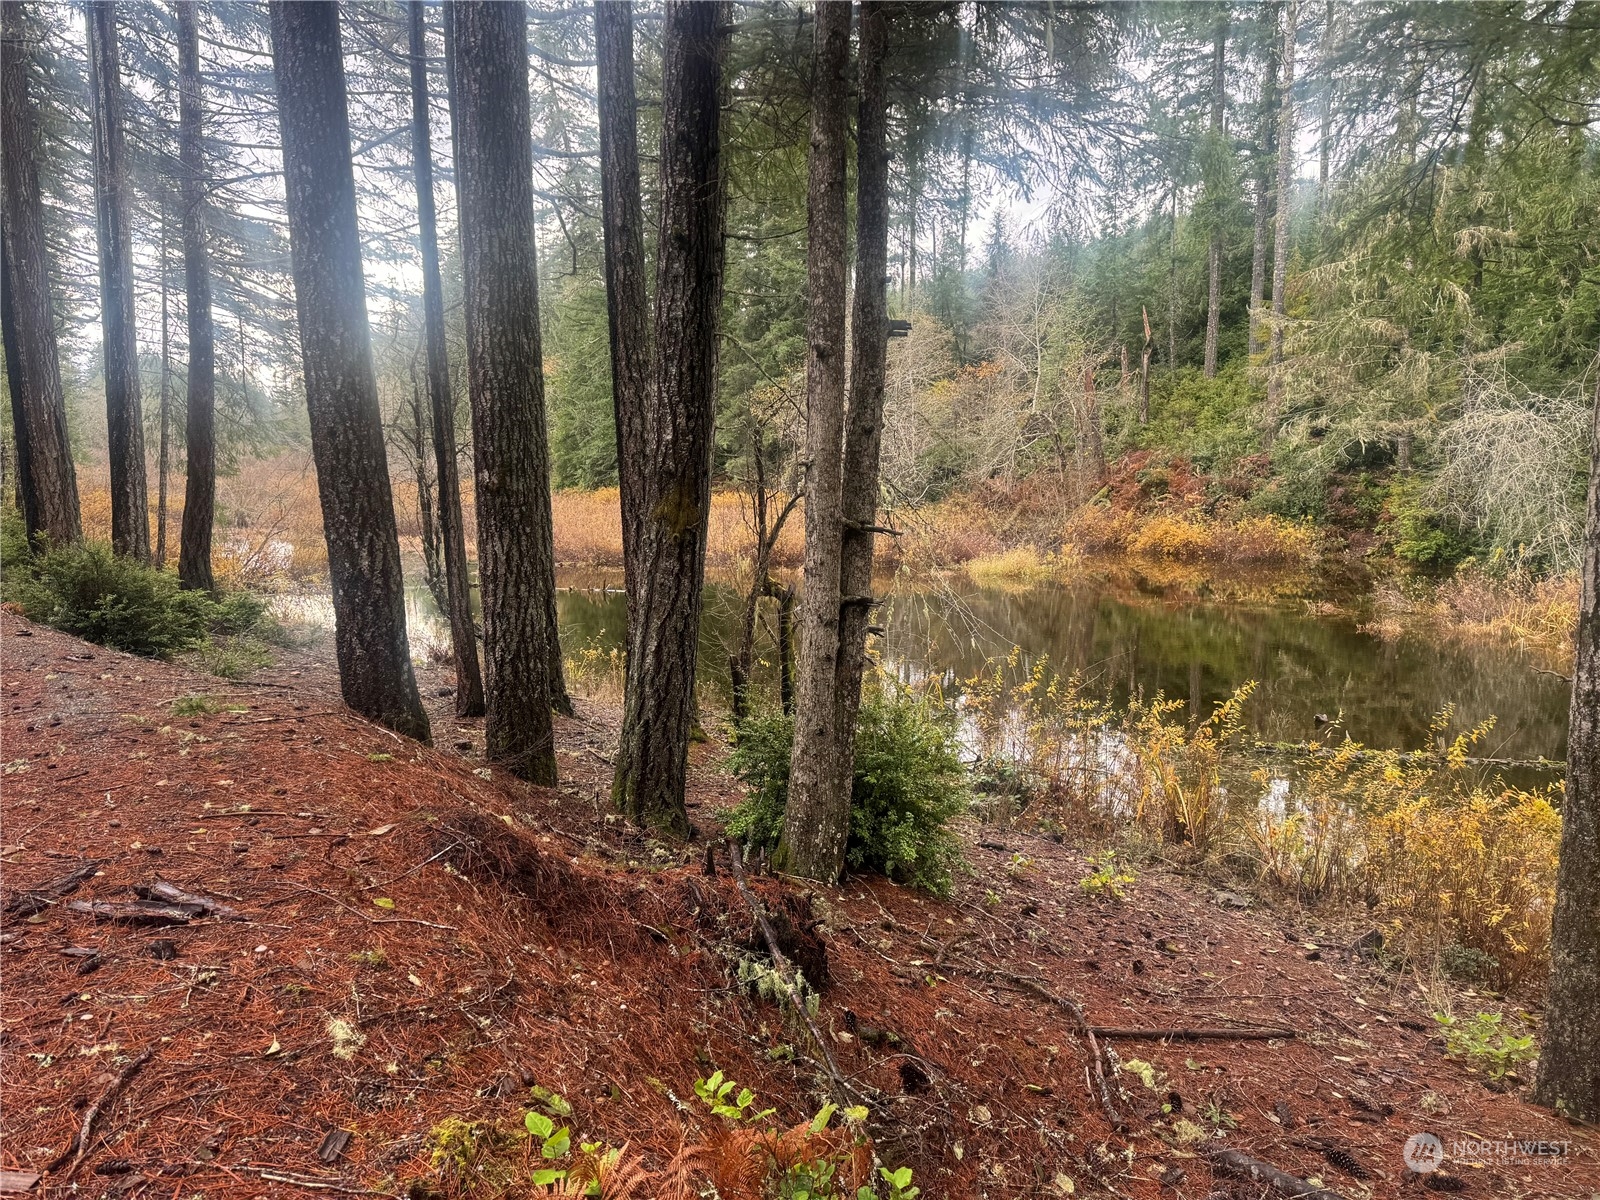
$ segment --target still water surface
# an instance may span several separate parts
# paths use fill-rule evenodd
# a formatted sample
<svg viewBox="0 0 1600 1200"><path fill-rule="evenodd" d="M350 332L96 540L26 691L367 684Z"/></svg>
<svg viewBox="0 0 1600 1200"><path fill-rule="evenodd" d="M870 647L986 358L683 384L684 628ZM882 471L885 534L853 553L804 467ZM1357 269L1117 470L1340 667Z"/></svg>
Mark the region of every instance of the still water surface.
<svg viewBox="0 0 1600 1200"><path fill-rule="evenodd" d="M877 642L885 666L908 683L936 678L951 695L984 666L1020 646L1022 675L1043 655L1064 672L1079 671L1091 688L1122 704L1134 693L1181 699L1206 711L1248 679L1259 683L1246 711L1251 730L1263 741L1299 742L1319 734L1318 716L1340 719L1353 738L1375 747L1418 748L1426 743L1431 716L1453 704L1457 729L1494 715L1496 726L1477 754L1510 758L1565 758L1568 689L1545 656L1503 645L1441 639L1414 632L1386 639L1361 630L1354 616L1317 614L1302 600L1240 604L1146 597L1088 578L1020 587L980 587L959 577L937 581L903 579L895 584L877 618L886 632ZM624 644L625 601L613 576L609 591L593 587L595 579L565 579L559 602L562 636L569 655L583 646L607 650ZM707 588L699 657L702 688L721 699L726 697L728 656L737 636L741 599L731 587L714 581ZM420 586L413 591L413 633L436 611ZM764 687L773 692L770 603L759 651L767 661Z"/></svg>

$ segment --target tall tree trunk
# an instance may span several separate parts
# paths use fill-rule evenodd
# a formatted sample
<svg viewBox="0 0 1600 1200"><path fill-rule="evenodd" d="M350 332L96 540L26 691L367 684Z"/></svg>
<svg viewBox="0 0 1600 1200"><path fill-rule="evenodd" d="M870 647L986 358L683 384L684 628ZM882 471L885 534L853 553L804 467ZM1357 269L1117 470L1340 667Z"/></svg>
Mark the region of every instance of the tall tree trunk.
<svg viewBox="0 0 1600 1200"><path fill-rule="evenodd" d="M165 568L168 518L168 479L170 463L170 420L172 381L170 353L168 240L166 206L163 202L161 239L158 258L160 275L161 317L161 347L159 411L157 529L154 564L158 568Z"/></svg>
<svg viewBox="0 0 1600 1200"><path fill-rule="evenodd" d="M1295 64L1295 46L1299 0L1286 0L1282 46L1281 97L1277 143L1279 149L1277 165L1277 210L1275 217L1272 312L1266 406L1263 434L1266 445L1273 440L1281 413L1283 385L1282 370L1284 351L1287 276L1294 156L1295 120L1293 91Z"/></svg>
<svg viewBox="0 0 1600 1200"><path fill-rule="evenodd" d="M107 0L94 0L87 9L103 350L111 492L112 543L115 551L143 563L150 560L149 509L141 406L128 187L115 4Z"/></svg>
<svg viewBox="0 0 1600 1200"><path fill-rule="evenodd" d="M539 321L525 13L523 5L473 1L447 5L444 12L454 58L456 159L476 479L476 501L486 669L487 756L531 782L552 786L557 776L551 710L556 689L552 680L554 580L547 439Z"/></svg>
<svg viewBox="0 0 1600 1200"><path fill-rule="evenodd" d="M427 365L427 387L431 416L440 535L443 551L443 570L456 680L455 711L461 717L480 717L485 711L484 687L478 659L476 627L471 612L471 591L459 480L454 398L451 386L438 247L431 140L423 0L410 0L408 11L413 155L422 266Z"/></svg>
<svg viewBox="0 0 1600 1200"><path fill-rule="evenodd" d="M1222 295L1223 223L1221 206L1223 196L1211 196L1210 215L1212 226L1208 250L1208 286L1207 321L1203 371L1207 379L1216 377ZM1212 60L1210 132L1213 155L1225 153L1226 49L1229 25L1227 4L1218 5ZM1211 183L1221 185L1220 172L1215 172Z"/></svg>
<svg viewBox="0 0 1600 1200"><path fill-rule="evenodd" d="M889 216L885 76L889 16L883 0L863 0L860 9L858 69L856 258L849 401L844 437L841 505L842 529L839 588L841 599L835 686L837 751L832 755L831 792L847 809L853 788L855 741L870 618L888 332L886 283Z"/></svg>
<svg viewBox="0 0 1600 1200"><path fill-rule="evenodd" d="M415 684L406 634L403 577L370 343L355 197L338 11L335 5L304 3L272 5L270 15L292 264L311 439L328 552L342 695L352 709L401 733L427 741L430 727Z"/></svg>
<svg viewBox="0 0 1600 1200"><path fill-rule="evenodd" d="M668 0L664 22L660 203L653 369L642 429L644 441L636 548L640 570L630 616L624 717L613 782L613 803L636 822L680 837L689 833L685 796L688 745L694 722L694 692L708 516L723 278L724 196L721 153L722 60L728 11L726 4Z"/></svg>
<svg viewBox="0 0 1600 1200"><path fill-rule="evenodd" d="M1267 61L1262 82L1257 128L1257 148L1255 156L1255 192L1253 222L1252 268L1249 308L1248 353L1252 358L1261 350L1260 327L1261 310L1265 295L1267 232L1272 213L1273 189L1273 169L1279 113L1277 99L1278 47L1275 37L1267 51ZM1277 28L1279 5L1269 0L1265 11L1275 33Z"/></svg>
<svg viewBox="0 0 1600 1200"><path fill-rule="evenodd" d="M411 426L407 431L415 485L418 497L419 529L424 568L424 582L441 612L449 614L449 598L437 528L433 481L429 469L430 442L429 431L431 421L425 383L418 371L418 354L414 353L409 364L412 388L411 399Z"/></svg>
<svg viewBox="0 0 1600 1200"><path fill-rule="evenodd" d="M1141 425L1147 424L1150 416L1150 366L1153 353L1154 343L1147 308L1141 306L1144 339L1142 348L1138 418Z"/></svg>
<svg viewBox="0 0 1600 1200"><path fill-rule="evenodd" d="M215 502L215 446L214 423L216 362L209 259L204 213L207 181L201 126L202 98L198 56L197 10L194 0L179 0L176 9L179 61L179 128L181 220L185 273L188 354L186 416L186 483L178 568L180 581L186 588L214 590L211 555Z"/></svg>
<svg viewBox="0 0 1600 1200"><path fill-rule="evenodd" d="M1600 995L1600 841L1600 381L1596 381L1587 508L1587 529L1569 719L1568 768L1562 811L1562 831L1551 944L1551 978L1542 1031L1539 1070L1534 1096L1538 1103L1562 1107L1569 1115L1589 1121L1600 1119L1600 1021L1596 1021L1596 997Z"/></svg>
<svg viewBox="0 0 1600 1200"><path fill-rule="evenodd" d="M1320 126L1318 142L1319 163L1315 213L1320 224L1326 215L1329 199L1328 185L1331 155L1334 84L1333 77L1333 57L1337 44L1337 13L1334 0L1326 0L1321 51L1320 55L1322 73Z"/></svg>
<svg viewBox="0 0 1600 1200"><path fill-rule="evenodd" d="M1169 285L1167 335L1168 347L1167 373L1175 372L1177 365L1176 331L1178 316L1178 184L1174 178L1171 191L1171 211L1169 253Z"/></svg>
<svg viewBox="0 0 1600 1200"><path fill-rule="evenodd" d="M82 535L74 466L69 445L64 398L61 385L40 186L37 169L38 133L35 111L28 90L26 16L21 3L0 4L0 153L3 157L3 197L0 201L0 265L6 367L16 435L18 482L29 540L47 539L57 545L79 540Z"/></svg>
<svg viewBox="0 0 1600 1200"><path fill-rule="evenodd" d="M645 454L645 418L650 399L650 324L644 252L633 47L632 3L626 0L595 5L602 202L608 326L623 542L624 582L630 621L640 584L641 565L638 561Z"/></svg>
<svg viewBox="0 0 1600 1200"><path fill-rule="evenodd" d="M849 795L838 793L837 664L840 640L841 594L842 440L845 393L846 242L845 179L851 5L845 0L820 0L816 7L808 176L807 455L804 582L801 600L801 635L789 793L784 828L775 861L785 872L830 883L842 873L849 829Z"/></svg>

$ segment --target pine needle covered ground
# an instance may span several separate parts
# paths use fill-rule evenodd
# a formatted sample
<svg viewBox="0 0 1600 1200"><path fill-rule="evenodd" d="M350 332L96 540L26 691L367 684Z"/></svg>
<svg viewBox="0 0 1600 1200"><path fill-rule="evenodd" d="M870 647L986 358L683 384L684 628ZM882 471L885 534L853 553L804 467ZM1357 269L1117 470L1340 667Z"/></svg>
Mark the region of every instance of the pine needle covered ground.
<svg viewBox="0 0 1600 1200"><path fill-rule="evenodd" d="M563 787L545 792L484 775L475 724L454 722L434 668L423 668L439 748L427 751L352 716L339 704L327 646L301 649L241 686L93 646L3 614L4 677L3 1120L0 1167L45 1174L44 1194L241 1197L336 1193L530 1195L544 1145L527 1137L526 1113L543 1110L579 1144L625 1147L646 1180L634 1195L667 1195L666 1168L744 1152L694 1087L717 1070L751 1090L783 1128L805 1124L829 1097L804 1025L760 993L765 949L718 846L716 875L705 874L705 843L671 850L610 819L605 801L615 714L596 701L558 725ZM1347 950L1361 931L1317 928L1293 912L1266 912L1155 867L1110 890L1083 886L1096 872L1079 851L1036 834L971 824L961 829L972 868L945 902L868 878L808 893L760 875L750 882L816 976L826 972L815 1016L844 1079L872 1110L865 1126L886 1166L910 1166L924 1196L1257 1194L1214 1167L1207 1149L1231 1148L1352 1197L1400 1195L1408 1135L1570 1142L1565 1157L1523 1165L1453 1160L1444 1167L1476 1196L1584 1197L1600 1189L1593 1134L1489 1088L1465 1064L1445 1057L1424 998ZM1293 1037L1179 1042L1104 1034L1101 1090L1087 1042L1052 995L1076 1002L1097 1029L1280 1028ZM734 791L716 742L695 748L690 813L706 839ZM72 1144L98 1102L85 1147Z"/></svg>

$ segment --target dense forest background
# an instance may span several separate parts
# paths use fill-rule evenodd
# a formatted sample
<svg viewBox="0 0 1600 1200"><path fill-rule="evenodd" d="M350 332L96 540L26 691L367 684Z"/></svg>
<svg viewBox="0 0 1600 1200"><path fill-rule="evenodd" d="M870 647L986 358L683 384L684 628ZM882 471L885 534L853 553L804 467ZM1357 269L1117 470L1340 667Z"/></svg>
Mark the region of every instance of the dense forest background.
<svg viewBox="0 0 1600 1200"><path fill-rule="evenodd" d="M1383 4L922 5L895 26L889 53L891 188L890 313L912 327L891 345L883 472L887 504L904 508L967 492L1040 508L1050 523L1097 494L1119 461L1150 495L1193 474L1210 504L1231 504L1329 526L1420 569L1446 570L1469 556L1547 571L1574 567L1581 533L1587 410L1600 318L1600 148L1592 129L1600 87L1600 17L1586 4ZM809 10L786 2L738 6L726 78L727 269L715 473L724 486L748 483L757 459L768 484L792 489L803 444L806 129L811 45ZM220 469L306 443L265 9L240 3L199 10L217 362ZM558 488L599 488L617 481L604 284L592 19L582 6L538 3L529 21L541 288L553 479ZM406 11L395 4L342 6L369 311L396 476L430 495L417 217L411 179ZM181 470L186 351L178 191L176 38L165 6L120 6L144 416L153 477ZM30 6L29 83L43 123L42 171L73 451L86 464L102 459L105 435L84 18L70 6ZM464 362L451 158L442 151L436 187L453 363ZM660 131L659 14L640 12L640 139L648 166ZM429 17L435 147L451 145L440 29ZM653 170L645 170L646 241L653 240ZM456 445L471 454L464 402Z"/></svg>

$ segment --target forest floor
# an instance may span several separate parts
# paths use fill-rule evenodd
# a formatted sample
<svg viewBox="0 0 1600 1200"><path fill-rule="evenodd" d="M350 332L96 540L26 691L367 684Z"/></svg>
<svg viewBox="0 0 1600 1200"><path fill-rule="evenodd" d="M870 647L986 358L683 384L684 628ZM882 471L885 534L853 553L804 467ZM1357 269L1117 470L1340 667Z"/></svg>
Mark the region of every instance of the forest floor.
<svg viewBox="0 0 1600 1200"><path fill-rule="evenodd" d="M517 1194L527 1144L514 1142L535 1083L567 1097L574 1140L628 1144L654 1166L722 1124L693 1098L693 1082L719 1068L792 1123L807 1119L826 1097L804 1029L736 983L737 961L760 957L750 912L725 868L705 874L706 845L662 846L611 818L606 803L616 712L580 699L578 718L558 721L561 787L532 789L481 767L482 723L457 721L436 668L422 669L437 749L423 749L353 716L339 704L331 640L291 652L241 685L87 644L2 612L4 924L0 931L0 1168L45 1175L33 1194L137 1197L395 1194L433 1177L427 1135L454 1119L476 1124L475 1195ZM1326 928L1305 912L1273 910L1160 866L1143 867L1122 904L1086 895L1084 851L1016 827L966 825L971 872L941 901L872 878L811 890L761 876L751 886L799 931L790 947L827 955L818 1022L849 1085L869 1096L881 1158L912 1167L924 1197L1262 1197L1265 1185L1226 1175L1211 1152L1230 1148L1354 1199L1455 1191L1483 1197L1595 1198L1600 1192L1595 1133L1495 1091L1443 1053L1416 987L1345 951L1362 927ZM1097 1096L1087 1041L1052 995L1076 1001L1097 1028L1281 1028L1291 1037L1182 1041L1108 1034L1102 1040L1124 1067ZM736 792L716 740L693 749L690 815L707 836ZM1401 1147L1418 1132L1437 1134L1450 1160L1430 1177L1407 1172ZM1512 1163L1490 1141L1563 1142L1566 1154ZM139 891L164 881L202 901L145 907L130 907Z"/></svg>

